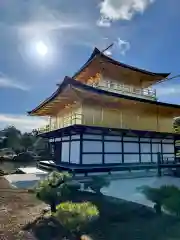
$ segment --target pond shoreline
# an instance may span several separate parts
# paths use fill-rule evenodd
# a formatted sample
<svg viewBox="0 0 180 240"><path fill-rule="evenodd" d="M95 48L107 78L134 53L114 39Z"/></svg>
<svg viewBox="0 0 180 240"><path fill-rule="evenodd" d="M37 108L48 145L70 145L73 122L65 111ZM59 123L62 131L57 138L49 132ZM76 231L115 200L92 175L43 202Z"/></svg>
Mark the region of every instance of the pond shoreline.
<svg viewBox="0 0 180 240"><path fill-rule="evenodd" d="M11 173L13 171L19 169L17 168L30 167L36 167L36 161L27 162L27 161L20 162L18 161L19 162L15 161L8 161L4 160L6 161L0 161L0 169L8 173Z"/></svg>
<svg viewBox="0 0 180 240"><path fill-rule="evenodd" d="M29 160L22 160L24 161L20 160L12 160L14 159L0 157L0 163L8 162L17 163L36 163L36 160L32 160L34 161L31 160L32 161Z"/></svg>
<svg viewBox="0 0 180 240"><path fill-rule="evenodd" d="M158 240L165 239L179 239L180 233L178 230L180 227L180 223L179 219L165 215L158 217L154 212L152 208L140 204L115 197L107 196L107 195L102 198L98 195L87 192L83 192L72 196L69 200L76 202L89 201L98 206L102 214L100 219L93 225L90 224L87 229L87 233L95 239L100 239L101 236L105 240L110 240L108 239L116 240L120 238L129 240L138 238L150 240L151 239ZM52 239L52 231L59 230L52 226L50 218L43 218L42 212L48 206L36 199L35 194L31 193L26 189L13 188L5 177L0 177L0 239L16 239L20 240L29 239L44 239L46 238L38 238L35 233L39 232L43 235L45 231L42 229L46 229L45 234L50 236L46 239ZM163 231L167 226L169 230L168 232ZM20 238L20 234L22 234Z"/></svg>

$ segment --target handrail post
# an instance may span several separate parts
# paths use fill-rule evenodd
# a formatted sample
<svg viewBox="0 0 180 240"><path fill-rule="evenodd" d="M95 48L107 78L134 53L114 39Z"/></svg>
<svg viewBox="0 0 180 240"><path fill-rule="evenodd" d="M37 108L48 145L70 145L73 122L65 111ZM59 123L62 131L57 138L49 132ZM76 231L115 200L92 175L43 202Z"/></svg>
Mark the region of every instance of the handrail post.
<svg viewBox="0 0 180 240"><path fill-rule="evenodd" d="M161 165L161 154L159 151L157 154L157 171L158 177L161 177L162 176Z"/></svg>

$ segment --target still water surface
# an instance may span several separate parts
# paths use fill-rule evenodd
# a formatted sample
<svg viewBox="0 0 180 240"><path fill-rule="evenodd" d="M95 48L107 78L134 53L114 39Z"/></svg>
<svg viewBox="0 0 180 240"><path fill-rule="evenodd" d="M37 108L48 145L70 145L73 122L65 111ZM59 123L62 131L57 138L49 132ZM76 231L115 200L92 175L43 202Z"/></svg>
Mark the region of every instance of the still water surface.
<svg viewBox="0 0 180 240"><path fill-rule="evenodd" d="M107 195L119 198L149 206L152 206L152 203L148 201L145 197L138 189L143 186L159 187L163 185L174 185L180 188L180 178L176 178L168 176L164 176L160 177L152 176L150 177L146 176L148 177L143 177L137 178L137 177L129 179L124 178L116 180L111 180L111 183L109 187L105 188L102 189L102 192L106 195ZM31 187L32 186L36 184L36 183L41 177L36 174L34 175L36 176L30 176L33 174L30 174L27 178L27 174L23 176L21 174L20 179L15 176L11 176L10 175L8 180L12 181L12 184L19 188ZM22 167L36 167L36 162L26 162L22 163L14 162L2 162L4 163L0 163L0 169L10 172L18 168Z"/></svg>
<svg viewBox="0 0 180 240"><path fill-rule="evenodd" d="M137 177L137 173L135 178L127 179L126 177L124 178L119 179L115 180L111 180L110 186L106 188L103 188L102 191L105 195L113 196L114 197L119 198L138 203L148 206L152 207L152 203L146 199L144 195L140 192L139 188L143 186L158 187L162 186L163 185L174 185L180 188L180 178L178 178L167 176L157 177L156 175L152 176L151 177L146 175L146 177ZM10 175L7 177L10 182L15 186L19 188L23 188L30 187L34 186L37 182L39 180L43 177L45 177L41 174L24 174L19 177L14 175ZM22 167L36 167L36 162L27 163L9 162L2 162L4 163L0 163L0 169L2 169L9 172L18 168Z"/></svg>
<svg viewBox="0 0 180 240"><path fill-rule="evenodd" d="M3 161L5 162L1 162L0 165L0 169L4 170L5 171L10 172L17 169L18 168L23 167L21 168L26 167L34 167L36 166L36 162L27 162L29 163L25 162L21 163L23 162L13 162Z"/></svg>

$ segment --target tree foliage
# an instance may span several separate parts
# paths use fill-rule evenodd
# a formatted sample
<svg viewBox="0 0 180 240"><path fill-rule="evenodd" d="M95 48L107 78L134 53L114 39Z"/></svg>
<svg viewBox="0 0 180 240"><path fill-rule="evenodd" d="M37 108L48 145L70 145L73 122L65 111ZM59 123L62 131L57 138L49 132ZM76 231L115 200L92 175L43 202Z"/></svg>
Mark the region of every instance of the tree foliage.
<svg viewBox="0 0 180 240"><path fill-rule="evenodd" d="M38 198L51 206L51 211L54 212L56 211L56 204L66 200L72 190L76 185L76 189L78 189L78 188L77 184L73 184L72 180L72 176L68 173L66 172L62 172L62 173L54 171L46 178L38 183L38 185L36 188L36 194Z"/></svg>
<svg viewBox="0 0 180 240"><path fill-rule="evenodd" d="M10 148L14 150L15 149L19 149L21 147L20 142L21 136L21 132L13 126L10 126L8 127L3 130L3 134L5 138L4 139L4 148L7 147L5 148Z"/></svg>
<svg viewBox="0 0 180 240"><path fill-rule="evenodd" d="M86 224L95 219L99 216L99 212L96 206L89 202L77 203L67 202L66 202L59 204L57 207L57 211L55 215L62 225L69 230L73 232L79 232Z"/></svg>
<svg viewBox="0 0 180 240"><path fill-rule="evenodd" d="M174 186L172 186L170 190L169 188L169 194L167 194L165 200L164 198L163 205L164 209L165 209L171 213L174 214L179 217L180 215L180 189Z"/></svg>
<svg viewBox="0 0 180 240"><path fill-rule="evenodd" d="M14 150L16 153L23 152L29 150L33 151L38 152L43 150L46 155L48 155L48 152L47 145L48 147L47 140L46 140L37 136L37 135L34 129L32 132L28 133L27 132L23 133L19 130L17 129L13 126L10 126L0 131L0 149L2 149L6 148Z"/></svg>
<svg viewBox="0 0 180 240"><path fill-rule="evenodd" d="M27 151L30 147L31 149L35 141L34 137L35 138L31 133L25 133L21 135L21 138L20 143L24 150Z"/></svg>
<svg viewBox="0 0 180 240"><path fill-rule="evenodd" d="M58 195L57 189L56 188L52 188L49 184L49 181L47 180L42 180L44 181L40 181L37 188L36 189L36 194L37 198L45 202L46 203L51 206L51 211L54 212L55 212L55 208Z"/></svg>
<svg viewBox="0 0 180 240"><path fill-rule="evenodd" d="M162 211L162 207L165 206L166 203L168 205L165 207L170 209L171 204L173 200L172 199L177 197L175 196L179 196L180 198L180 190L175 186L170 186L164 185L166 186L162 186L159 188L154 188L146 186L141 188L141 192L146 196L146 198L154 203L154 207L157 213L161 213Z"/></svg>
<svg viewBox="0 0 180 240"><path fill-rule="evenodd" d="M90 181L84 184L85 189L89 188L93 191L99 194L101 194L101 189L104 187L108 187L110 184L110 180L106 177L97 176L93 176Z"/></svg>
<svg viewBox="0 0 180 240"><path fill-rule="evenodd" d="M163 204L163 207L172 214L178 216L179 218L180 214L180 193L178 194L176 194L166 199L165 200Z"/></svg>

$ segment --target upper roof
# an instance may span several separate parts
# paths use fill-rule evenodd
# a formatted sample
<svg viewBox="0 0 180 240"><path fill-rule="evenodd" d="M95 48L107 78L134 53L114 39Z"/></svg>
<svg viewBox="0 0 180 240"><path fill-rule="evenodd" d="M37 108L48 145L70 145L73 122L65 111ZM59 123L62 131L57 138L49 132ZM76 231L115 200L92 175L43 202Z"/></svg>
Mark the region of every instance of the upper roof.
<svg viewBox="0 0 180 240"><path fill-rule="evenodd" d="M145 70L132 66L122 63L114 59L113 59L106 55L102 52L99 49L95 48L89 59L87 61L73 76L73 78L76 78L80 72L81 72L87 67L88 67L91 62L98 57L98 56L102 58L108 62L117 66L118 66L129 69L133 71L138 72L151 76L158 77L159 80L166 78L170 73L158 73L152 72Z"/></svg>
<svg viewBox="0 0 180 240"><path fill-rule="evenodd" d="M48 98L44 101L38 106L32 110L27 113L30 115L40 115L42 114L38 114L39 110L48 105L53 100L57 102L59 101L58 97L62 96L62 100L64 98L63 94L67 91L71 91L71 95L73 95L72 92L73 89L79 89L85 92L85 95L87 95L87 91L90 94L94 94L104 96L114 97L128 100L132 100L138 102L148 103L155 106L155 105L167 107L174 108L178 109L178 116L180 113L180 105L167 103L152 101L152 100L137 98L137 97L125 95L108 91L92 87L87 85L68 77L65 77L64 81L62 83L54 93ZM66 99L63 101L66 102Z"/></svg>

